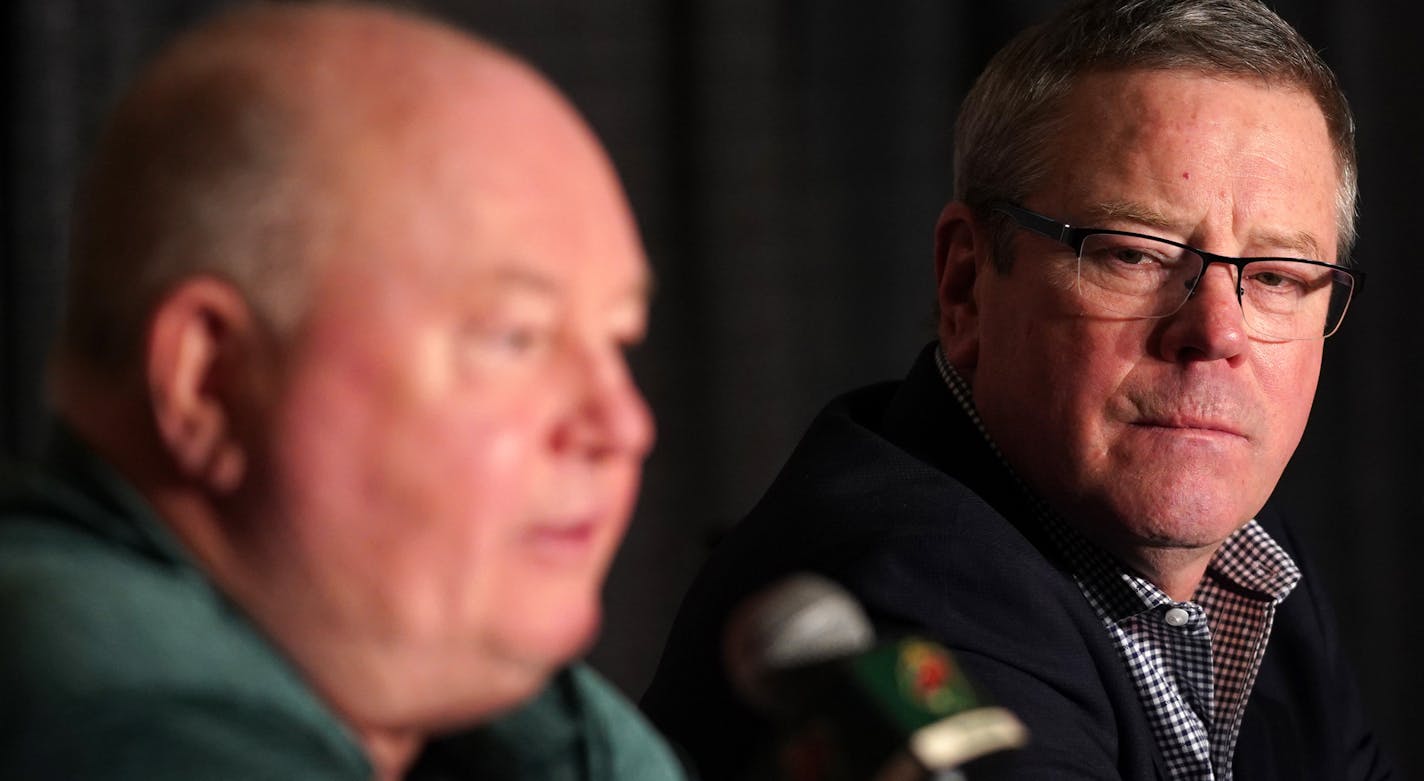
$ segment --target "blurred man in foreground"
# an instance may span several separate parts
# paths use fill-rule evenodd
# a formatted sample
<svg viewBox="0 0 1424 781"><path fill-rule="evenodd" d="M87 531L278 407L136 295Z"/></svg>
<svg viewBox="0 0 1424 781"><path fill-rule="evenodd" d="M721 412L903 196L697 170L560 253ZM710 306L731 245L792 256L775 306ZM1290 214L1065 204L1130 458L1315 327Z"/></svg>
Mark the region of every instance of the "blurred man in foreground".
<svg viewBox="0 0 1424 781"><path fill-rule="evenodd" d="M906 380L845 395L819 417L761 503L716 553L687 599L645 704L658 724L689 749L710 778L731 777L768 730L729 697L718 652L726 616L747 594L790 570L815 569L847 585L885 630L922 632L954 649L972 679L1028 723L1032 743L1015 757L1011 778L1365 779L1390 774L1364 718L1317 580L1303 573L1294 536L1267 502L1307 423L1326 339L1338 328L1364 277L1348 265L1355 219L1356 173L1352 118L1332 74L1295 30L1254 0L1092 0L1071 5L998 52L969 94L957 119L955 196L936 226L938 341L923 352Z"/></svg>
<svg viewBox="0 0 1424 781"><path fill-rule="evenodd" d="M398 778L410 773L433 777L676 778L667 748L590 669L565 666L588 646L600 621L600 585L630 514L653 425L622 354L644 331L649 273L626 201L605 154L574 110L533 70L503 52L430 21L362 4L321 4L240 8L177 40L140 76L106 128L77 206L68 306L50 378L61 429L43 467L6 476L0 507L0 775L9 778ZM491 720L535 698L507 721L423 752L433 737Z"/></svg>

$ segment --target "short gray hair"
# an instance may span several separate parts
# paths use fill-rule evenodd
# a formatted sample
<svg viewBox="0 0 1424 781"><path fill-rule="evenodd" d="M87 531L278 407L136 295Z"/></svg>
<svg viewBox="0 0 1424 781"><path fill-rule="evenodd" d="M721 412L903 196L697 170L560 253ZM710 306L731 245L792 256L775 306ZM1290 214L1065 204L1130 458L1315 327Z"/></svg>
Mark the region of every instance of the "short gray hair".
<svg viewBox="0 0 1424 781"><path fill-rule="evenodd" d="M1285 21L1257 0L1083 0L1070 5L1048 20L1019 34L991 60L963 102L955 130L955 198L979 209L996 200L1022 201L1040 185L1050 162L1051 142L1063 114L1066 98L1083 73L1128 69L1193 71L1298 87L1313 96L1322 110L1334 150L1339 183L1336 199L1340 262L1346 262L1354 242L1358 185L1353 116L1334 75L1312 47ZM996 262L1007 268L1008 254L996 250Z"/></svg>
<svg viewBox="0 0 1424 781"><path fill-rule="evenodd" d="M310 214L309 197L295 177L293 160L300 157L300 112L286 100L272 72L245 43L228 34L231 25L247 23L250 10L235 12L187 36L151 65L119 104L103 132L75 204L66 305L57 356L113 373L135 370L151 308L170 286L195 273L226 279L245 295L259 321L276 330L287 330L299 316L306 274L303 234Z"/></svg>
<svg viewBox="0 0 1424 781"><path fill-rule="evenodd" d="M178 38L145 68L109 117L77 195L71 234L66 305L55 358L118 375L137 369L148 319L156 303L177 283L200 274L228 281L244 296L260 326L280 340L293 334L308 309L318 245L331 227L325 183L314 167L320 141L315 138L317 120L298 86L311 80L303 48L294 43L306 18L336 5L332 3L291 4L255 3L231 8Z"/></svg>

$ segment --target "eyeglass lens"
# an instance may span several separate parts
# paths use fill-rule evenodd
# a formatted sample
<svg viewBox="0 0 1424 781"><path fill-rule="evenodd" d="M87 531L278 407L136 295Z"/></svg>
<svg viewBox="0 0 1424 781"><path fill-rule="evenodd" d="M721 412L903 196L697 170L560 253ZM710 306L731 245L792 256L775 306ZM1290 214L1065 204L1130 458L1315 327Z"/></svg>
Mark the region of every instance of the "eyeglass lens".
<svg viewBox="0 0 1424 781"><path fill-rule="evenodd" d="M1079 285L1084 294L1109 311L1132 317L1164 317L1175 313L1189 299L1207 261L1199 253L1148 237L1110 234L1091 234L1083 239L1078 266ZM1322 338L1337 329L1351 296L1353 285L1350 275L1322 265L1284 259L1251 260L1235 270L1239 299L1247 326L1263 337L1288 340Z"/></svg>

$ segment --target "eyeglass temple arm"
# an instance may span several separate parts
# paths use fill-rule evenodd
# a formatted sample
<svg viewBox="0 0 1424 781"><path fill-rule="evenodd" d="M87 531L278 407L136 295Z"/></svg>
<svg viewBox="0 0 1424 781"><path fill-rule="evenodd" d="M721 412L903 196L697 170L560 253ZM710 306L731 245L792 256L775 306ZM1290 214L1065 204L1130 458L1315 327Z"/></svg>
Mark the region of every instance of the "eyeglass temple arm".
<svg viewBox="0 0 1424 781"><path fill-rule="evenodd" d="M988 204L991 210L1003 213L1011 217L1020 226L1039 234L1064 244L1073 245L1074 233L1072 226L1065 224L1010 203L999 201Z"/></svg>

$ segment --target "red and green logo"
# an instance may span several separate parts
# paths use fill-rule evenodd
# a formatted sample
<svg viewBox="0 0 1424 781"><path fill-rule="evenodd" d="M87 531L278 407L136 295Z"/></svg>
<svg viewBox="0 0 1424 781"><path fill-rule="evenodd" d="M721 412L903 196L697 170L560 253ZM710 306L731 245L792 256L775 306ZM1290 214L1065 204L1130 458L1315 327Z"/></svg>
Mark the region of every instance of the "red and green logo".
<svg viewBox="0 0 1424 781"><path fill-rule="evenodd" d="M900 689L908 698L929 711L942 714L957 711L974 705L974 697L945 648L926 641L911 639L901 642L896 676Z"/></svg>

